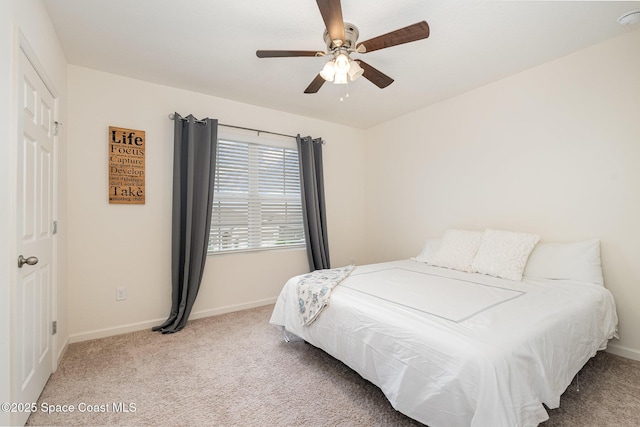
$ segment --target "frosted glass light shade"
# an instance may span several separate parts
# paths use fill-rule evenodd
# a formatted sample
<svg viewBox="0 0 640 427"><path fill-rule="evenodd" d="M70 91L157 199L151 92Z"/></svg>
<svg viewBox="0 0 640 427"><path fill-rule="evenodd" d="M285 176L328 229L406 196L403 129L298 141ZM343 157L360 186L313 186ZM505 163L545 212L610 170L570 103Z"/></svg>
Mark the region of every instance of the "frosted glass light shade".
<svg viewBox="0 0 640 427"><path fill-rule="evenodd" d="M343 53L340 53L335 59L335 68L337 73L344 73L346 74L349 70L350 64L350 60L348 56Z"/></svg>
<svg viewBox="0 0 640 427"><path fill-rule="evenodd" d="M336 73L334 62L333 60L327 63L320 72L321 77L327 81L333 81Z"/></svg>
<svg viewBox="0 0 640 427"><path fill-rule="evenodd" d="M334 84L347 84L347 73L344 73L336 72L334 82Z"/></svg>
<svg viewBox="0 0 640 427"><path fill-rule="evenodd" d="M348 73L352 81L356 80L358 78L363 75L364 71L359 65L358 63L354 61L350 61L350 66L349 71Z"/></svg>

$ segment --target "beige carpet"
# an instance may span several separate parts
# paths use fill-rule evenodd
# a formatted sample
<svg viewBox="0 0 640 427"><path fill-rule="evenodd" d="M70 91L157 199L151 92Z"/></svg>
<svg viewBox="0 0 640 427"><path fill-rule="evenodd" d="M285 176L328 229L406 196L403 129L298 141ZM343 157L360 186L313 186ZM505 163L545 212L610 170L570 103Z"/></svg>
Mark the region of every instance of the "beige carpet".
<svg viewBox="0 0 640 427"><path fill-rule="evenodd" d="M171 336L144 331L74 344L70 346L57 372L51 377L38 402L38 408L61 409L51 405L74 405L75 412L44 413L40 410L29 417L28 425L99 425L162 426L169 425L252 426L408 426L420 424L395 411L379 389L339 362L312 346L301 342L284 343L280 332L268 324L272 305L193 321L182 331ZM574 382L561 398L561 408L550 411L550 419L544 426L640 426L640 363L601 352L586 365L579 377L579 393Z"/></svg>

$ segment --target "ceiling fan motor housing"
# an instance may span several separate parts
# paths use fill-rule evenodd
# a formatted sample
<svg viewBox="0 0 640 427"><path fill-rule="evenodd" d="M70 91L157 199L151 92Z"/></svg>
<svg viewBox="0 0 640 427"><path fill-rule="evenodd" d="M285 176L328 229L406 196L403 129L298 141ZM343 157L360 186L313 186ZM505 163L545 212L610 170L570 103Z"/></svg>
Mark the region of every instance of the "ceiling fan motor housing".
<svg viewBox="0 0 640 427"><path fill-rule="evenodd" d="M354 25L350 23L345 22L344 25L345 38L344 43L340 46L336 45L330 38L328 33L326 29L325 30L323 36L325 42L327 46L327 53L331 53L334 49L342 47L348 50L355 50L356 43L359 36L359 32L358 28Z"/></svg>

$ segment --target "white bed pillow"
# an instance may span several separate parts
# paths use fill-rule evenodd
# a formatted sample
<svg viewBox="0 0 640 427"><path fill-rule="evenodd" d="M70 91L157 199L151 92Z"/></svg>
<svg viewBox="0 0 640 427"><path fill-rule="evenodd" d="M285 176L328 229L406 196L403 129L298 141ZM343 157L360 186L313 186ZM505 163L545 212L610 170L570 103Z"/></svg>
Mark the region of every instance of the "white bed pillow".
<svg viewBox="0 0 640 427"><path fill-rule="evenodd" d="M521 281L524 270L529 256L540 239L540 236L533 234L486 229L483 234L481 243L477 253L472 263L472 269L474 272L517 281Z"/></svg>
<svg viewBox="0 0 640 427"><path fill-rule="evenodd" d="M476 231L458 230L453 229L446 230L437 249L431 257L428 264L435 266L458 270L467 272L471 272L471 264L481 243L483 233Z"/></svg>
<svg viewBox="0 0 640 427"><path fill-rule="evenodd" d="M417 261L424 263L429 263L433 255L439 247L441 240L440 238L431 238L426 241L420 254L413 259Z"/></svg>
<svg viewBox="0 0 640 427"><path fill-rule="evenodd" d="M524 276L550 279L573 280L604 285L600 254L600 242L597 238L585 241L565 243L539 243L533 251L530 256L524 272Z"/></svg>

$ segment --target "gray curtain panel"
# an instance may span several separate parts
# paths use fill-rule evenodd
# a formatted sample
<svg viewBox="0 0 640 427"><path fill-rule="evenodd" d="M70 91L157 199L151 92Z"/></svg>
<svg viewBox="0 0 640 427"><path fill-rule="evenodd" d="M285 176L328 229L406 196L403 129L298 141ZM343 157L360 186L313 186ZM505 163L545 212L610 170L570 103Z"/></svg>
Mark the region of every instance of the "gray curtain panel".
<svg viewBox="0 0 640 427"><path fill-rule="evenodd" d="M191 115L184 118L176 113L174 127L173 209L172 214L172 303L170 315L164 323L151 329L165 333L173 333L181 330L186 324L199 289L206 261L209 238L214 185L218 121L213 119L198 120Z"/></svg>
<svg viewBox="0 0 640 427"><path fill-rule="evenodd" d="M323 173L322 142L321 138L314 139L309 136L304 137L296 136L299 157L303 215L308 259L311 271L330 268L330 261L327 231L324 186Z"/></svg>

